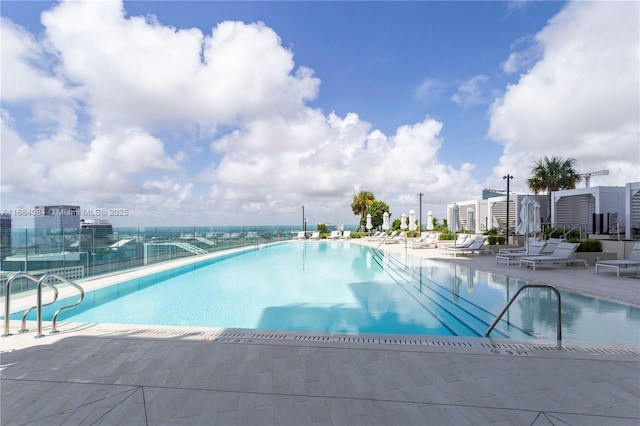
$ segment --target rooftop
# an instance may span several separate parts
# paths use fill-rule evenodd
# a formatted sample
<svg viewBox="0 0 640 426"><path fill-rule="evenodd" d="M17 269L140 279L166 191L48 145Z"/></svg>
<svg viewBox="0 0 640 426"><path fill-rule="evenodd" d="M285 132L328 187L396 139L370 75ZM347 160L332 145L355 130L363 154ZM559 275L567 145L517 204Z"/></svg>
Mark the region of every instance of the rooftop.
<svg viewBox="0 0 640 426"><path fill-rule="evenodd" d="M49 425L90 423L113 424L422 424L499 424L520 425L578 424L637 425L640 421L640 348L551 342L522 342L484 338L450 338L426 336L348 335L224 329L59 323L60 333L35 340L32 332L0 338L2 349L2 424L45 423ZM444 261L462 263L475 269L496 272L640 307L640 280L631 273L617 278L614 273L595 274L593 268L557 266L535 271L496 263L493 256L443 257ZM439 258L438 249L407 250L414 256ZM407 251L401 243L380 247L392 251ZM376 244L352 239L352 243Z"/></svg>

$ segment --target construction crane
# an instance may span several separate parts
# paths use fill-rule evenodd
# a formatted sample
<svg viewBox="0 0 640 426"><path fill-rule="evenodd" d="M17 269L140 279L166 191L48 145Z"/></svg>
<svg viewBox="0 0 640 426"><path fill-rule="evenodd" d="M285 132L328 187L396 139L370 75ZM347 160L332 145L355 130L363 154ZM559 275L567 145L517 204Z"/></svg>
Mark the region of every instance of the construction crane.
<svg viewBox="0 0 640 426"><path fill-rule="evenodd" d="M601 170L599 171L591 172L582 174L580 175L585 181L585 187L590 187L590 178L593 176L609 175L609 170Z"/></svg>

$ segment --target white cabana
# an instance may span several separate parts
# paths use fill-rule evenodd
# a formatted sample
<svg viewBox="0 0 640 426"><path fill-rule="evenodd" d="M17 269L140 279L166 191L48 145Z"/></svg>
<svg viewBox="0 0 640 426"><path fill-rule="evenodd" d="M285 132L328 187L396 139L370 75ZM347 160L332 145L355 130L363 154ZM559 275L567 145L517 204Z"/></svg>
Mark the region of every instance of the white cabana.
<svg viewBox="0 0 640 426"><path fill-rule="evenodd" d="M491 228L488 218L488 204L487 200L481 199L457 201L455 203L459 206L461 225L462 227L472 232L482 232ZM450 209L451 205L447 207Z"/></svg>
<svg viewBox="0 0 640 426"><path fill-rule="evenodd" d="M563 226L570 228L577 226L588 234L605 234L614 233L625 228L625 187L601 186L551 192L551 223L555 226Z"/></svg>
<svg viewBox="0 0 640 426"><path fill-rule="evenodd" d="M640 238L640 182L634 182L632 183L627 183L625 187L625 202L624 227L625 239L631 240Z"/></svg>

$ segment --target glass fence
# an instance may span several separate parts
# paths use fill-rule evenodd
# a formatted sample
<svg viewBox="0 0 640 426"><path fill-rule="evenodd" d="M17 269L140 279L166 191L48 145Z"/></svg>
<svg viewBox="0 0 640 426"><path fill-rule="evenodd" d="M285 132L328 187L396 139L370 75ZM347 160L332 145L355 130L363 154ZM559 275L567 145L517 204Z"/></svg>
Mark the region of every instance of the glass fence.
<svg viewBox="0 0 640 426"><path fill-rule="evenodd" d="M70 280L75 280L155 264L162 262L234 248L292 239L300 230L300 226L230 226L208 227L157 227L113 228L101 227L57 229L15 229L4 232L0 239L0 295L5 295L6 281L17 272L24 272L36 276L51 272ZM11 293L33 290L35 284L30 280L15 280L11 285Z"/></svg>

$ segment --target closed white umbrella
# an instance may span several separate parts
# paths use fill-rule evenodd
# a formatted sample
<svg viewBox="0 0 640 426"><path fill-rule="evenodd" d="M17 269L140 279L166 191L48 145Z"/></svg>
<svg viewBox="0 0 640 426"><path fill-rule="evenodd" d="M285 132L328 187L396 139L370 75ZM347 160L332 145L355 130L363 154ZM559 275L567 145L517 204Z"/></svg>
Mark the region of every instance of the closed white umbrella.
<svg viewBox="0 0 640 426"><path fill-rule="evenodd" d="M529 228L529 206L530 200L528 196L527 196L522 199L520 205L520 212L519 216L520 220L516 229L517 234L522 235L527 235Z"/></svg>
<svg viewBox="0 0 640 426"><path fill-rule="evenodd" d="M433 215L432 211L428 211L427 216L426 230L430 231L434 230L433 219Z"/></svg>
<svg viewBox="0 0 640 426"><path fill-rule="evenodd" d="M454 235L454 247L455 245L456 233L460 231L459 207L457 204L456 204L454 204L451 210L450 215L449 226Z"/></svg>
<svg viewBox="0 0 640 426"><path fill-rule="evenodd" d="M540 205L538 201L534 200L532 204L532 217L533 215L532 221L533 225L532 229L532 233L538 233L542 231L541 221L540 210Z"/></svg>
<svg viewBox="0 0 640 426"><path fill-rule="evenodd" d="M411 237L413 242L413 231L415 231L417 229L416 218L415 210L411 209L410 208L409 215L409 222L408 227L409 225L409 229L412 233L412 235Z"/></svg>
<svg viewBox="0 0 640 426"><path fill-rule="evenodd" d="M539 222L539 204L529 196L525 196L521 202L520 215L520 222L517 228L517 233L526 237L525 242L525 250L528 255L529 243L529 235L538 232L541 230ZM537 211L534 204L538 204Z"/></svg>
<svg viewBox="0 0 640 426"><path fill-rule="evenodd" d="M416 218L415 210L411 209L409 213L409 229L410 231L414 231L417 229Z"/></svg>
<svg viewBox="0 0 640 426"><path fill-rule="evenodd" d="M400 226L401 230L403 230L403 231L407 229L407 225L406 220L407 218L406 214L402 213L401 217L401 221Z"/></svg>
<svg viewBox="0 0 640 426"><path fill-rule="evenodd" d="M373 228L372 223L372 218L371 214L367 214L366 221L366 229L369 231Z"/></svg>
<svg viewBox="0 0 640 426"><path fill-rule="evenodd" d="M470 208L467 211L467 230L470 232L475 232L474 209Z"/></svg>
<svg viewBox="0 0 640 426"><path fill-rule="evenodd" d="M389 217L389 213L385 211L383 214L383 221L382 228L385 232L386 231L390 229Z"/></svg>

